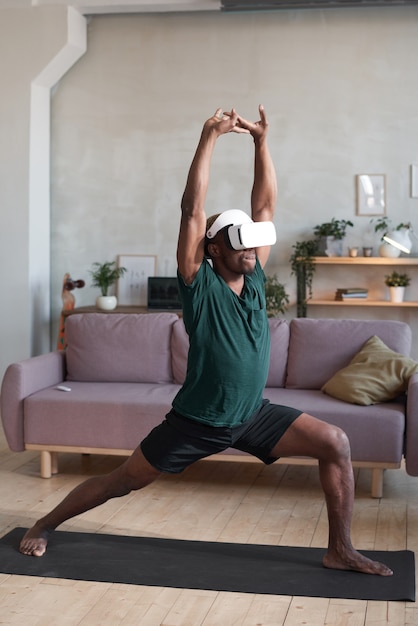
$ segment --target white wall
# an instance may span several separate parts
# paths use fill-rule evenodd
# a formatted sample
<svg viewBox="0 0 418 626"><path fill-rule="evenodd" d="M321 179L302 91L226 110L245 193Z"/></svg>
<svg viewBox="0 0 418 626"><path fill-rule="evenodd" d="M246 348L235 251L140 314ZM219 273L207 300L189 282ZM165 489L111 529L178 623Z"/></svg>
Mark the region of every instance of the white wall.
<svg viewBox="0 0 418 626"><path fill-rule="evenodd" d="M112 260L119 254L158 254L161 270L173 272L180 197L202 123L219 106L236 106L244 116L255 117L259 101L265 105L271 122L270 141L279 177L278 240L269 265L294 293L294 277L290 277L288 261L292 243L310 236L313 226L334 216L355 221L350 243L361 243L370 219L355 216L354 176L358 173L387 173L388 212L395 222L415 220L418 200L409 198L408 164L418 161L417 67L418 49L418 7L400 8L308 10L233 14L201 13L94 16L89 21L87 54L53 88L51 108L51 272L52 346L55 342L63 273L90 280L87 271L93 261ZM29 269L29 153L30 87L32 82L67 41L67 7L44 6L0 10L0 74L2 78L0 167L0 240L2 299L0 310L0 374L8 363L33 353L31 276ZM230 136L221 138L214 157L212 184L208 197L208 212L230 206L248 207L252 173L252 148L246 137ZM75 293L79 305L92 303L98 292L88 287ZM389 316L388 310L368 310L360 315ZM417 329L417 313L401 313ZM38 331L43 333L49 320L38 320ZM335 315L335 310L326 310L321 315Z"/></svg>
<svg viewBox="0 0 418 626"><path fill-rule="evenodd" d="M0 279L2 290L0 313L0 376L9 362L49 349L50 294L49 221L49 81L54 71L44 72L67 46L69 10L65 7L4 9L0 11L0 74L2 82L0 105L0 126L2 139L0 149ZM64 63L62 58L53 69ZM55 71L57 79L63 74ZM84 19L77 13L76 19Z"/></svg>
<svg viewBox="0 0 418 626"><path fill-rule="evenodd" d="M279 237L267 269L277 271L294 297L295 287L288 262L293 242L311 236L313 226L334 217L354 220L349 243L364 244L371 218L355 216L355 175L359 173L383 173L387 174L388 213L395 223L417 219L418 200L409 197L409 164L418 160L417 70L418 46L418 7L413 8L312 10L232 14L210 13L92 17L89 26L89 52L61 81L52 100L52 202L53 208L52 253L53 319L59 320L61 280L65 272L87 279L88 287L76 293L77 305L93 304L97 291L90 288L87 270L93 261L114 260L118 254L158 254L160 274L173 270L180 200L188 169L203 121L219 107L236 107L244 116L256 117L258 102L264 103L270 118L270 143L279 178L279 201L276 221ZM220 139L214 158L212 180L207 202L208 214L222 208L248 207L252 176L252 146L247 137L233 135ZM338 310L338 315L396 317L394 309ZM311 315L335 316L335 309L311 310ZM402 312L399 318L417 324L417 314Z"/></svg>

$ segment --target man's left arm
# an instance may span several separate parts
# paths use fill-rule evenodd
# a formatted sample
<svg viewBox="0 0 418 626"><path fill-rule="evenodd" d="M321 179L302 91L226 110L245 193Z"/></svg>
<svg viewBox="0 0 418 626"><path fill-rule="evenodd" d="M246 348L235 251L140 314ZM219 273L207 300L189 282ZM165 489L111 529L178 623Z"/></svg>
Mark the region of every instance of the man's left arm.
<svg viewBox="0 0 418 626"><path fill-rule="evenodd" d="M251 202L252 218L255 222L262 221L272 221L274 215L277 198L277 179L267 140L268 126L268 121L263 107L261 104L259 108L260 116L260 121L254 123L238 118L240 125L249 131L254 140L255 151L254 162L254 181L251 194ZM257 255L262 267L264 267L268 259L270 251L270 246L264 246L257 249Z"/></svg>

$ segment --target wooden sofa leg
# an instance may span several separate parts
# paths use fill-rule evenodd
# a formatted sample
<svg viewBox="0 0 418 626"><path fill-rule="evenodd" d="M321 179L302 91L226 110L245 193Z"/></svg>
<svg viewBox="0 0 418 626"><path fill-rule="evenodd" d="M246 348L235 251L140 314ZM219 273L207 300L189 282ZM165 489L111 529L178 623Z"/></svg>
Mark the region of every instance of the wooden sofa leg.
<svg viewBox="0 0 418 626"><path fill-rule="evenodd" d="M371 481L371 494L373 498L382 498L383 494L383 468L374 468L370 471L372 472Z"/></svg>
<svg viewBox="0 0 418 626"><path fill-rule="evenodd" d="M58 453L56 452L51 452L51 470L52 474L57 474L58 472Z"/></svg>
<svg viewBox="0 0 418 626"><path fill-rule="evenodd" d="M51 478L52 474L52 453L48 451L42 450L40 454L40 472L42 478Z"/></svg>

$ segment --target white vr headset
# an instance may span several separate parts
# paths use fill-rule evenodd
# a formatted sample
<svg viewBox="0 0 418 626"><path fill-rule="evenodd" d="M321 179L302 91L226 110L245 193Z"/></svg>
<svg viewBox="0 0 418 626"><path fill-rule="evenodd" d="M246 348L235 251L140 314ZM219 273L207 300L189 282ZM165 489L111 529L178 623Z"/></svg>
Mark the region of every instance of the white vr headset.
<svg viewBox="0 0 418 626"><path fill-rule="evenodd" d="M244 212L240 210L229 210L220 214L208 230L206 236L209 240L213 239L220 230L225 229L226 244L234 250L239 250L272 245L276 242L276 231L273 222L255 222Z"/></svg>

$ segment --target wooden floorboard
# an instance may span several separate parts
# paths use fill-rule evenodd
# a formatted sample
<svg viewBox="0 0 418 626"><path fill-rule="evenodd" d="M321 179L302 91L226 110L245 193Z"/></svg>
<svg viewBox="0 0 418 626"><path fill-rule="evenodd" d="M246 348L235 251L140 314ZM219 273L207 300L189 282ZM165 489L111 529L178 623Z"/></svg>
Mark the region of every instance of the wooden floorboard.
<svg viewBox="0 0 418 626"><path fill-rule="evenodd" d="M324 547L327 540L327 517L316 467L276 465L265 467L261 464L213 460L196 464L180 476L164 476L141 492L111 501L64 524L61 528L67 530L217 541ZM48 579L0 574L0 625L28 626L301 626L380 626L387 624L394 626L418 625L418 603L376 602L203 591ZM124 459L113 457L60 454L60 473L49 480L39 478L39 454L35 452L14 453L8 450L2 431L0 437L0 535L17 526L27 527L61 500L68 491L86 477L109 471L118 466ZM356 495L352 534L355 545L360 549L397 550L407 548L418 552L418 479L409 477L403 469L386 471L383 499L370 498L370 474L368 470L356 469Z"/></svg>

